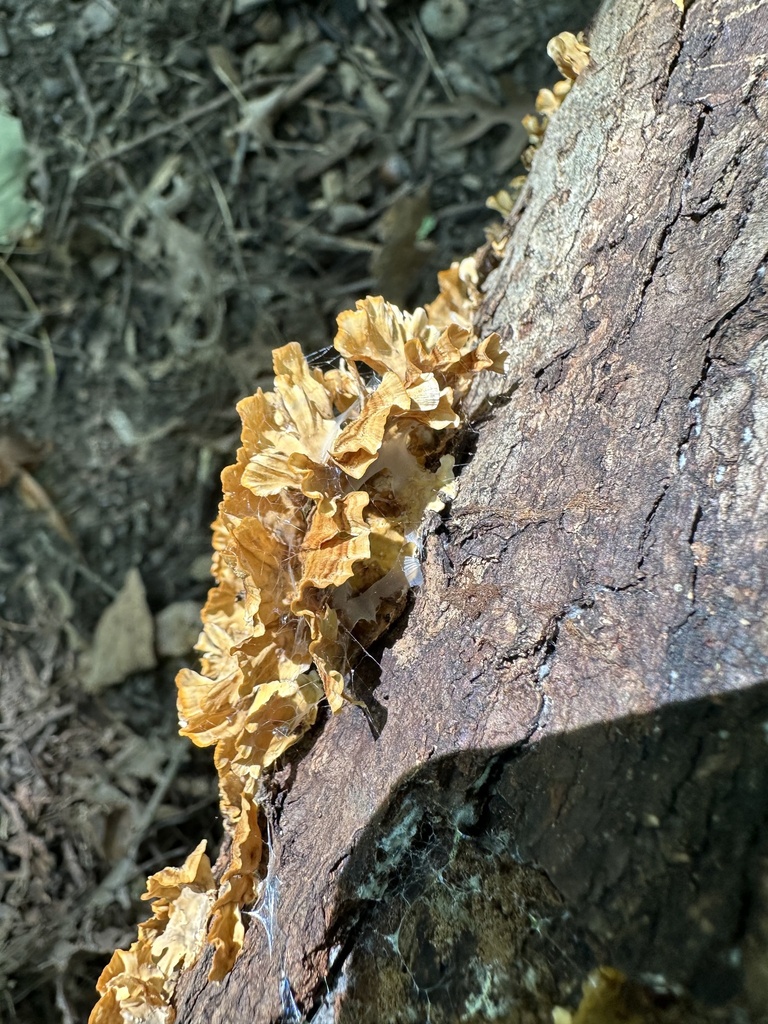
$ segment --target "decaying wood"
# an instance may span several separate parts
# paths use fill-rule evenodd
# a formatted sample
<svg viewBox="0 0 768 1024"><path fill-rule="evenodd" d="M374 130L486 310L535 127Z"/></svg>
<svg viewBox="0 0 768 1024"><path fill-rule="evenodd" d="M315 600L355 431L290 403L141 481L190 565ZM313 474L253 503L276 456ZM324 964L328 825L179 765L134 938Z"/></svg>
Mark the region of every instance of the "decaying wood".
<svg viewBox="0 0 768 1024"><path fill-rule="evenodd" d="M734 1020L733 997L757 1019L768 1002L766 833L768 678L766 539L768 532L768 307L764 279L768 225L766 158L768 18L762 6L742 0L693 0L683 14L672 0L617 0L604 8L589 37L593 61L553 120L512 220L514 229L504 260L488 281L481 327L501 331L513 356L505 383L474 399L486 412L453 509L427 543L425 577L406 622L360 671L359 690L371 706L369 716L353 706L323 723L274 781L270 897L251 920L245 952L224 984L207 983L205 957L181 981L177 1003L178 1023L357 1022L551 1021L553 1005L575 1006L582 980L595 964L609 964L645 981L688 989L719 1020Z"/></svg>

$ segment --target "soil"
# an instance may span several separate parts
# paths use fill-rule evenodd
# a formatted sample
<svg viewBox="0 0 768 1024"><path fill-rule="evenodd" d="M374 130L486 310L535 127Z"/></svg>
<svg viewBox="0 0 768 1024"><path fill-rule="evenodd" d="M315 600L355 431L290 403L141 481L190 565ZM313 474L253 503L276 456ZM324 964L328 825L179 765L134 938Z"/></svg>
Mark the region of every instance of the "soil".
<svg viewBox="0 0 768 1024"><path fill-rule="evenodd" d="M532 109L535 90L559 77L544 51L551 34L585 27L596 3L557 0L541 6L501 0L472 0L465 29L453 35L448 16L463 4L338 0L315 3L212 0L0 0L0 108L21 119L32 161L29 190L42 209L41 228L4 253L0 266L0 665L0 1018L12 1022L84 1022L94 1001L94 981L114 948L128 944L147 909L139 901L147 874L182 859L200 839L220 840L211 757L176 738L174 674L194 662L192 622L149 655L154 666L94 682L97 626L135 568L147 595L117 614L127 636L147 606L154 619L170 606L182 615L202 604L208 584L209 528L219 496L218 473L234 457L239 431L235 401L270 381L270 349L293 339L314 351L331 345L335 315L369 292L411 307L434 296L436 271L479 246L492 215L484 201L517 173L526 138L519 119ZM451 8L431 26L427 8Z"/></svg>

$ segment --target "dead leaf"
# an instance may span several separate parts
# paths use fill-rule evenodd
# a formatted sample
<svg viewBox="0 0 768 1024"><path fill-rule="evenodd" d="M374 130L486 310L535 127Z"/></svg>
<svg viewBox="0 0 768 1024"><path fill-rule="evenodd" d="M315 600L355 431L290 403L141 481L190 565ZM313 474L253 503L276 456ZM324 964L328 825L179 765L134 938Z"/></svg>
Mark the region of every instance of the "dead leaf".
<svg viewBox="0 0 768 1024"><path fill-rule="evenodd" d="M182 657L192 650L201 630L200 610L196 601L178 601L172 603L157 614L155 621L157 654L162 657Z"/></svg>
<svg viewBox="0 0 768 1024"><path fill-rule="evenodd" d="M131 673L152 669L156 664L154 645L154 625L152 615L147 604L143 583L138 569L133 568L128 571L122 588L113 601L102 614L96 627L93 643L87 659L89 667L82 679L83 689L89 693L99 693L108 687L123 681Z"/></svg>
<svg viewBox="0 0 768 1024"><path fill-rule="evenodd" d="M61 538L74 548L77 548L77 543L63 518L54 505L49 495L39 482L27 470L21 469L18 473L18 492L27 507L35 511L39 511L43 513L48 524Z"/></svg>
<svg viewBox="0 0 768 1024"><path fill-rule="evenodd" d="M379 220L377 227L383 245L373 257L371 267L377 282L377 287L389 300L398 305L402 305L406 302L419 278L419 272L433 250L433 244L419 237L419 232L429 212L429 194L426 188L412 195L400 195Z"/></svg>
<svg viewBox="0 0 768 1024"><path fill-rule="evenodd" d="M16 434L6 433L0 436L0 487L5 487L13 481L21 469L30 469L35 467L41 460L44 445L32 442Z"/></svg>

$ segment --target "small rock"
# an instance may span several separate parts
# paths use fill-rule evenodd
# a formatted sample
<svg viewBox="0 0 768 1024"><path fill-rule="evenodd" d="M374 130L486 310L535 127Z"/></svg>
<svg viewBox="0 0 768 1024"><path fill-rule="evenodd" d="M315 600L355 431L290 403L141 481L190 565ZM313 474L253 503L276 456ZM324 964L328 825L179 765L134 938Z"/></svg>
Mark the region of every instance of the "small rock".
<svg viewBox="0 0 768 1024"><path fill-rule="evenodd" d="M189 575L193 581L206 583L212 586L212 558L210 553L207 552L196 557L190 565Z"/></svg>
<svg viewBox="0 0 768 1024"><path fill-rule="evenodd" d="M253 24L253 28L256 38L264 42L276 42L280 37L282 30L282 20L276 11L268 9L257 17Z"/></svg>
<svg viewBox="0 0 768 1024"><path fill-rule="evenodd" d="M455 38L464 30L469 20L469 9L465 0L426 0L420 11L420 19L425 32L434 39L442 42L449 41Z"/></svg>
<svg viewBox="0 0 768 1024"><path fill-rule="evenodd" d="M192 601L180 601L170 604L155 617L157 654L163 657L183 657L193 649L202 628L199 603Z"/></svg>
<svg viewBox="0 0 768 1024"><path fill-rule="evenodd" d="M401 154L396 152L388 155L379 168L379 175L384 184L392 188L396 187L400 185L410 178L411 174L411 169L407 159Z"/></svg>
<svg viewBox="0 0 768 1024"><path fill-rule="evenodd" d="M37 39L43 39L52 37L56 31L56 23L52 21L39 22L31 21L28 24L28 30L33 37Z"/></svg>
<svg viewBox="0 0 768 1024"><path fill-rule="evenodd" d="M94 276L101 282L106 280L113 275L120 265L120 258L119 254L113 251L102 251L95 256L89 261L89 265Z"/></svg>
<svg viewBox="0 0 768 1024"><path fill-rule="evenodd" d="M43 95L46 100L51 102L55 102L59 100L70 91L70 86L64 79L50 76L48 76L42 79L41 84Z"/></svg>
<svg viewBox="0 0 768 1024"><path fill-rule="evenodd" d="M233 11L236 16L253 10L258 7L263 6L269 1L267 0L234 0Z"/></svg>
<svg viewBox="0 0 768 1024"><path fill-rule="evenodd" d="M334 205L330 211L330 224L331 230L338 233L344 230L358 225L370 217L370 211L365 209L361 204L353 203L343 203L341 202Z"/></svg>
<svg viewBox="0 0 768 1024"><path fill-rule="evenodd" d="M107 412L105 418L114 431L119 441L127 447L133 447L137 442L137 435L133 424L127 414L121 409L117 407L112 407Z"/></svg>
<svg viewBox="0 0 768 1024"><path fill-rule="evenodd" d="M86 40L100 38L112 30L117 23L118 15L118 8L109 0L90 0L83 9L78 19L78 25L82 38Z"/></svg>

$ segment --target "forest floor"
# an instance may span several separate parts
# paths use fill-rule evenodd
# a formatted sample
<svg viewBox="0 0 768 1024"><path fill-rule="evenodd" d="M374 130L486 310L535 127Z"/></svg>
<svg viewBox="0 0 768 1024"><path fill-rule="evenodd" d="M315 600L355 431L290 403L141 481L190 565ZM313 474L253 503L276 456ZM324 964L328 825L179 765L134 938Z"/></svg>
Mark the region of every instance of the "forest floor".
<svg viewBox="0 0 768 1024"><path fill-rule="evenodd" d="M335 315L368 293L410 308L435 296L435 272L478 247L494 215L484 203L517 173L526 138L519 119L532 110L535 90L559 77L544 51L551 34L585 27L595 3L561 0L538 6L510 0L471 0L463 29L460 2L197 0L0 0L0 113L19 120L27 145L32 227L0 259L0 1020L40 1024L84 1022L94 1001L94 982L114 948L130 943L147 907L139 902L147 874L179 860L204 836L214 851L220 838L212 758L176 737L174 676L182 665L193 665L198 613L208 586L209 528L219 497L218 475L238 447L237 399L270 382L270 349L293 339L312 351L331 345Z"/></svg>

